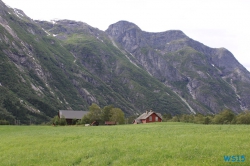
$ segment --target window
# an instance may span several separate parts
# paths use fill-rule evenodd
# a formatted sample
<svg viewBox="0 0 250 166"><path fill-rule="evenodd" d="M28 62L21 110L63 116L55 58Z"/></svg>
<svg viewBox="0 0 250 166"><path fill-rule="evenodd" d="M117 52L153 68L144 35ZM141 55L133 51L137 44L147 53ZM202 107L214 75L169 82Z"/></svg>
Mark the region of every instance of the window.
<svg viewBox="0 0 250 166"><path fill-rule="evenodd" d="M152 121L152 116L149 116L149 121Z"/></svg>
<svg viewBox="0 0 250 166"><path fill-rule="evenodd" d="M156 121L158 121L158 117L156 115L155 120Z"/></svg>

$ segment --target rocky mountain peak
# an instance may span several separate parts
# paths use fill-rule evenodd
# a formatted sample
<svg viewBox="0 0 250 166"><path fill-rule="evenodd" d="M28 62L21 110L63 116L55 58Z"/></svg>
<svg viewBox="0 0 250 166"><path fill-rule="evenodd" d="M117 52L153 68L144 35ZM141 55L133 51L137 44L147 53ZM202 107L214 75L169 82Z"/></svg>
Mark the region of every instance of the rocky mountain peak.
<svg viewBox="0 0 250 166"><path fill-rule="evenodd" d="M113 40L118 42L125 46L125 49L130 52L135 52L137 48L142 47L153 47L157 49L163 49L166 45L173 41L180 40L184 40L189 39L182 31L178 30L169 30L169 31L154 33L156 32L149 32L143 31L136 25L132 23L125 21L120 21L116 23L109 26L109 28L105 31Z"/></svg>
<svg viewBox="0 0 250 166"><path fill-rule="evenodd" d="M149 73L167 86L172 88L175 92L181 96L185 96L185 99L190 106L199 112L210 112L217 112L214 110L219 110L221 106L219 103L224 103L224 107L229 107L235 111L241 109L247 108L247 88L243 88L242 84L249 84L250 80L249 73L244 68L234 57L231 52L223 48L217 49L208 47L199 42L192 39L187 36L180 30L172 30L156 33L142 31L136 25L125 22L119 22L112 25L106 31L111 38L119 44L121 48L130 53L134 59L134 63L136 63L143 67ZM230 96L232 102L234 99L234 104L228 102L228 97L225 96ZM199 105L195 104L200 101Z"/></svg>
<svg viewBox="0 0 250 166"><path fill-rule="evenodd" d="M129 30L132 31L141 31L141 30L138 26L133 23L126 21L120 21L116 23L110 25L106 31L110 36L119 36L123 33Z"/></svg>

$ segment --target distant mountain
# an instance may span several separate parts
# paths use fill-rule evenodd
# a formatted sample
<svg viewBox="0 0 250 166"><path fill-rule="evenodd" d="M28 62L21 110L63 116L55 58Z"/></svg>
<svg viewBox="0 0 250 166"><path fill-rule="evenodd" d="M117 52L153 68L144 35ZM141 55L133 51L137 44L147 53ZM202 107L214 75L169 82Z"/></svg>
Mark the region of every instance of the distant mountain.
<svg viewBox="0 0 250 166"><path fill-rule="evenodd" d="M134 63L141 66L155 78L171 89L187 101L192 108L198 112L205 113L215 113L224 108L229 108L236 112L239 112L246 109L249 109L250 103L250 74L234 57L229 51L223 48L214 49L206 46L188 37L182 31L169 31L158 33L151 33L142 31L135 24L124 21L120 21L120 22L110 25L106 32L120 47L130 53Z"/></svg>
<svg viewBox="0 0 250 166"><path fill-rule="evenodd" d="M182 31L169 31L158 33L143 32L139 27L132 23L123 21L113 24L104 32L85 23L68 20L60 20L49 22L32 20L20 10L6 7L4 3L0 1L0 104L0 119L5 119L13 122L17 119L24 123L38 123L45 122L57 114L59 109L87 110L92 103L96 103L101 107L112 104L122 109L128 115L138 114L146 110L152 109L157 112L174 114L187 113L215 113L224 108L231 108L235 113L250 108L250 74L234 57L230 52L223 48L213 49L189 38Z"/></svg>

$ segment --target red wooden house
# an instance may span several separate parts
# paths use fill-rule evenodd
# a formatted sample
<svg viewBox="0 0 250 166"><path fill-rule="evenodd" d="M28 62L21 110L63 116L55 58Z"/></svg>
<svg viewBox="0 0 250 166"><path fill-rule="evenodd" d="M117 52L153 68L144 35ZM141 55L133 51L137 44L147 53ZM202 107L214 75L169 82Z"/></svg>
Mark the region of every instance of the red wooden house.
<svg viewBox="0 0 250 166"><path fill-rule="evenodd" d="M139 116L137 119L135 119L133 123L136 124L143 123L158 122L162 122L162 115L160 113L156 113L151 110L149 112L147 111Z"/></svg>

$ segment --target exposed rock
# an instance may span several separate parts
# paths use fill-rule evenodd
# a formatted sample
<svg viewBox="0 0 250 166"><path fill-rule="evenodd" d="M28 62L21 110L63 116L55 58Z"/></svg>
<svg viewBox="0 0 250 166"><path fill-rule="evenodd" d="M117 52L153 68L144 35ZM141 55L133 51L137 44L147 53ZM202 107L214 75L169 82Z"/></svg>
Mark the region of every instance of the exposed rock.
<svg viewBox="0 0 250 166"><path fill-rule="evenodd" d="M242 98L239 96L249 96L250 89L243 86L243 87L238 86L237 89L243 89L247 91L238 90L241 91L241 95L236 92L235 89L227 85L228 80L223 78L231 78L246 85L250 85L250 74L234 57L229 51L223 48L216 49L210 48L194 40L189 38L182 31L169 31L157 33L151 33L142 31L139 27L132 23L124 21L121 21L111 25L106 31L113 41L117 42L122 50L133 53L135 59L133 63L143 66L146 71L172 89L186 98L188 102L195 103L190 100L191 98L197 102L200 102L200 106L196 104L192 107L197 110L201 110L201 105L205 105L204 110L208 109L213 112L219 112L224 106L219 103L224 103L236 112L241 109L245 109L250 107L250 103L249 100L244 100L244 106L242 106ZM235 99L233 103L226 100L227 96ZM188 77L188 82L186 81Z"/></svg>

